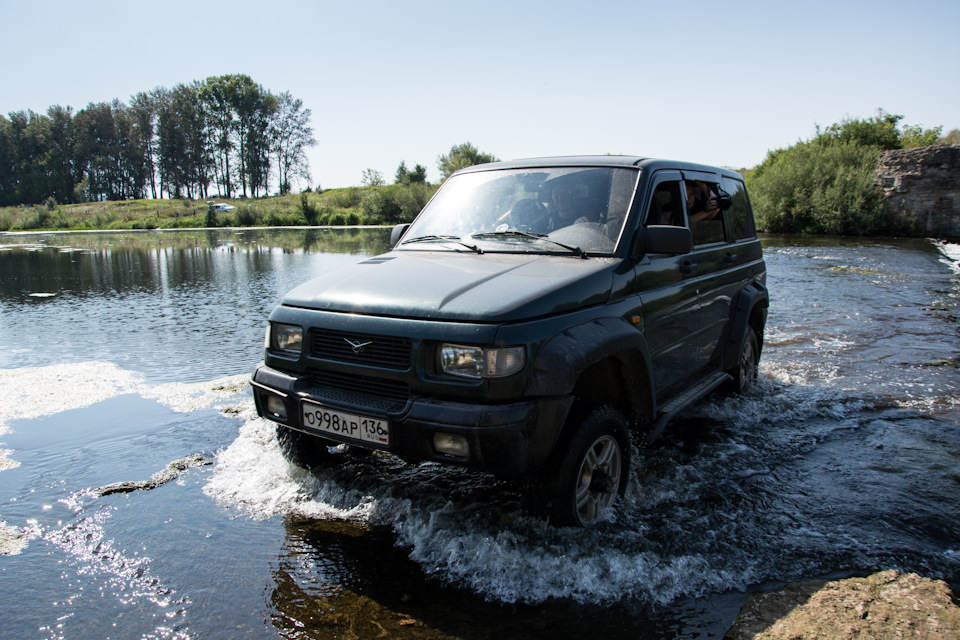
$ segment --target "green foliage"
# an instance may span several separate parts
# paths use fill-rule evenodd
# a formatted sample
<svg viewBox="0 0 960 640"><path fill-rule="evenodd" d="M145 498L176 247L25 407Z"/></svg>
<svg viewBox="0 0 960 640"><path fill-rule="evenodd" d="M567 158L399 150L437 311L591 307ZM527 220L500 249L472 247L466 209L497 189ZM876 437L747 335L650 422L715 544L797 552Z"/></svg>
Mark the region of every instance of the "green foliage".
<svg viewBox="0 0 960 640"><path fill-rule="evenodd" d="M936 144L942 132L942 126L924 130L919 124L912 126L904 126L901 139L902 148L912 148L932 145Z"/></svg>
<svg viewBox="0 0 960 640"><path fill-rule="evenodd" d="M867 146L874 146L884 150L896 149L901 148L900 141L900 133L896 126L903 116L890 114L880 109L877 116L869 118L865 120L845 118L842 122L830 125L814 139L826 143L832 142L851 143Z"/></svg>
<svg viewBox="0 0 960 640"><path fill-rule="evenodd" d="M903 125L902 130L897 128L904 116L886 113L883 109L878 109L877 115L864 120L848 118L831 125L817 135L815 140L826 143L835 142L848 142L866 146L873 146L883 150L889 150L933 145L942 132L942 126L924 130L921 125Z"/></svg>
<svg viewBox="0 0 960 640"><path fill-rule="evenodd" d="M218 227L216 209L215 211L214 205L208 205L207 210L205 216L205 220L204 227Z"/></svg>
<svg viewBox="0 0 960 640"><path fill-rule="evenodd" d="M452 146L449 152L438 157L438 168L441 174L442 180L445 180L458 170L474 165L499 161L496 157L491 154L481 152L469 142Z"/></svg>
<svg viewBox="0 0 960 640"><path fill-rule="evenodd" d="M960 129L953 129L944 136L940 138L936 141L936 144L943 145L947 145L960 144Z"/></svg>
<svg viewBox="0 0 960 640"><path fill-rule="evenodd" d="M391 185L379 188L369 194L362 202L361 209L368 222L372 224L394 224L411 221L420 211L438 188L425 183L408 183Z"/></svg>
<svg viewBox="0 0 960 640"><path fill-rule="evenodd" d="M748 175L747 181L756 215L758 227L771 232L849 235L875 235L904 233L910 229L888 208L881 190L876 182L876 165L880 151L878 147L861 145L851 141L826 143L821 140L800 143L788 149L771 152L765 161Z"/></svg>
<svg viewBox="0 0 960 640"><path fill-rule="evenodd" d="M243 203L239 205L234 213L236 222L236 226L259 226L263 224L264 219L264 215L259 206L247 203Z"/></svg>
<svg viewBox="0 0 960 640"><path fill-rule="evenodd" d="M395 184L426 183L427 174L427 169L422 165L418 164L411 170L407 169L405 161L401 161L395 175Z"/></svg>
<svg viewBox="0 0 960 640"><path fill-rule="evenodd" d="M325 199L330 202L333 207L346 209L358 206L361 202L363 195L362 191L356 187L351 187L347 188L331 190L324 193Z"/></svg>
<svg viewBox="0 0 960 640"><path fill-rule="evenodd" d="M897 128L903 116L889 114L880 109L876 116L864 120L847 118L822 130L818 127L814 138L788 148L770 152L764 162L745 174L759 227L767 231L848 235L895 235L912 233L914 223L898 214L890 208L877 181L876 167L880 152L887 150L929 145L937 141L943 128L923 129L920 125Z"/></svg>
<svg viewBox="0 0 960 640"><path fill-rule="evenodd" d="M375 187L384 185L385 181L382 172L367 167L362 173L362 185Z"/></svg>
<svg viewBox="0 0 960 640"><path fill-rule="evenodd" d="M318 220L320 213L319 209L311 202L307 193L302 193L300 197L300 210L307 224L313 226L318 224Z"/></svg>

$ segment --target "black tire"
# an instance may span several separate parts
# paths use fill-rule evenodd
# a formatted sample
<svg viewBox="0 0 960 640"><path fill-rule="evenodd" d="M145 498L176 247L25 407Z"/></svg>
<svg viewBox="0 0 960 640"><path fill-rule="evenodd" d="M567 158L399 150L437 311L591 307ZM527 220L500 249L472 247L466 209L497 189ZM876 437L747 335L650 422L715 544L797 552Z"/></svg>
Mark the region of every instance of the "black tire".
<svg viewBox="0 0 960 640"><path fill-rule="evenodd" d="M281 425L277 425L276 430L277 440L282 454L285 459L296 466L307 469L330 462L334 454L330 453L329 448L333 443Z"/></svg>
<svg viewBox="0 0 960 640"><path fill-rule="evenodd" d="M554 474L555 491L549 513L549 523L559 526L590 526L603 516L613 505L617 498L624 495L629 474L630 456L630 438L628 425L622 414L611 407L603 406L592 411L582 422L570 441L562 459Z"/></svg>
<svg viewBox="0 0 960 640"><path fill-rule="evenodd" d="M732 391L741 394L747 394L758 377L758 366L760 353L758 340L755 332L749 325L745 330L742 340L736 366L727 372L733 377Z"/></svg>

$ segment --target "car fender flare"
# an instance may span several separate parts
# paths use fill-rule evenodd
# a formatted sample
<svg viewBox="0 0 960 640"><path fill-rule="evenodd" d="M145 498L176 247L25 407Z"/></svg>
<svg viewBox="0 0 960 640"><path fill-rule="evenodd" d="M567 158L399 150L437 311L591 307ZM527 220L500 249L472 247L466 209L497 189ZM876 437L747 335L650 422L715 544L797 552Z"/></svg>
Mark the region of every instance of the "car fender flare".
<svg viewBox="0 0 960 640"><path fill-rule="evenodd" d="M768 291L760 282L751 282L742 288L738 295L736 304L733 311L733 316L730 326L730 331L724 353L724 370L728 369L740 360L740 343L754 310L758 308L762 309L764 325L766 320L766 311L769 305ZM763 336L757 335L758 342ZM758 347L762 350L762 341Z"/></svg>
<svg viewBox="0 0 960 640"><path fill-rule="evenodd" d="M642 333L622 318L606 317L592 320L563 330L546 341L537 352L525 396L550 396L571 394L582 372L597 363L612 356L632 352L639 356L622 360L626 364L634 368L638 378L646 381L650 397L654 397L653 378L648 348Z"/></svg>

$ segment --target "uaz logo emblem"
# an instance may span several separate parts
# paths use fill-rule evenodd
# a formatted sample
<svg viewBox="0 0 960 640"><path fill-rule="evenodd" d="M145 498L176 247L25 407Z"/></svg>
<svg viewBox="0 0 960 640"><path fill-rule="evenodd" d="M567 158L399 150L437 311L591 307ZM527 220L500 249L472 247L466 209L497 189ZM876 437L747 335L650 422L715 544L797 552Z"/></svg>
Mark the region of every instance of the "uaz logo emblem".
<svg viewBox="0 0 960 640"><path fill-rule="evenodd" d="M352 348L353 353L358 354L362 353L367 346L368 346L374 343L371 341L362 342L360 341L354 341L347 338L342 339Z"/></svg>

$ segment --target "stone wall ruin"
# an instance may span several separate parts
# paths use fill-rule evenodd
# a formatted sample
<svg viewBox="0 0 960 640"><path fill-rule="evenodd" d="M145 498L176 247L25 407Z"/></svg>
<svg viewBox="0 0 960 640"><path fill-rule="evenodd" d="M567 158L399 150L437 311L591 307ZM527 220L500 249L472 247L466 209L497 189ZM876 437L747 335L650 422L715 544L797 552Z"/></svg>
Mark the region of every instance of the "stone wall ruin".
<svg viewBox="0 0 960 640"><path fill-rule="evenodd" d="M930 237L947 238L960 238L960 145L940 145L907 149L886 151L881 154L878 164L878 182L884 191L889 203L899 212L915 220L918 234Z"/></svg>

